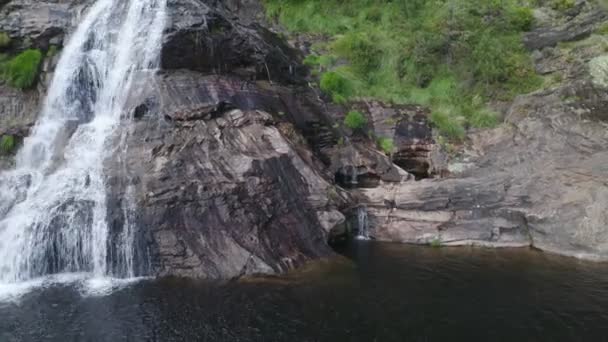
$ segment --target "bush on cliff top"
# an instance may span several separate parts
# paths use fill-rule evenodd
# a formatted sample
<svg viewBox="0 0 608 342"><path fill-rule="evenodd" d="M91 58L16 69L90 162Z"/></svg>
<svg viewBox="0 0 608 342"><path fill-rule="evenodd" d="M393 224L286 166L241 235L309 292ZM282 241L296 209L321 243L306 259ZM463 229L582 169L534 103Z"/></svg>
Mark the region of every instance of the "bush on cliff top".
<svg viewBox="0 0 608 342"><path fill-rule="evenodd" d="M319 34L329 38L327 43L313 45L314 55L306 60L321 75L321 89L330 95L334 101L342 103L354 98L367 97L398 103L417 103L429 106L433 112L442 112L434 117L441 118L436 124L442 133L456 138L464 136L460 132L468 127L485 127L496 122L495 115L485 108L485 102L494 99L508 99L517 94L530 91L540 86L540 79L535 73L529 57L522 44L521 33L533 26L532 5L535 1L517 0L353 0L346 2L342 0L264 0L268 17L278 20L291 31ZM446 121L452 121L451 125L445 125Z"/></svg>
<svg viewBox="0 0 608 342"><path fill-rule="evenodd" d="M41 60L42 62L42 54L39 50L31 49L25 51L9 60L3 63L1 70L2 70L2 77L10 86L21 89L26 89L33 86L38 76Z"/></svg>

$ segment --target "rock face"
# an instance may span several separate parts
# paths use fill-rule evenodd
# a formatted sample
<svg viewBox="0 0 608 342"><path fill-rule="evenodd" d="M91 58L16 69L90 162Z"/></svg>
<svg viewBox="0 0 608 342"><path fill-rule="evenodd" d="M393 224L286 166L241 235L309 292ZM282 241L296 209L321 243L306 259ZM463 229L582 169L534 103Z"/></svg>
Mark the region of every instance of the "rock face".
<svg viewBox="0 0 608 342"><path fill-rule="evenodd" d="M312 259L329 255L331 251L326 243L331 233L346 220L337 209L345 201L317 171L313 162L298 155L298 139L292 140L280 128L291 124L277 122L271 115L261 109L271 110L272 101L264 101L263 93L253 89L241 90L238 80L183 73L179 75L160 74L157 88L151 90L162 105L149 104L149 113L136 121L133 133L129 140L131 168L138 177L138 207L141 211L141 224L147 228L152 248L153 271L157 274L217 278L225 278L254 273L272 273L283 272ZM193 83L182 83L189 78ZM182 92L184 86L191 90Z"/></svg>
<svg viewBox="0 0 608 342"><path fill-rule="evenodd" d="M327 241L345 232L345 216L338 210L348 205L349 197L331 184L321 162L309 149L315 145L315 127L323 127L327 118L319 101L298 73L298 55L274 35L251 20L234 17L228 4L210 1L171 0L171 20L166 31L162 53L162 71L155 82L135 87L131 103L134 127L127 141L130 179L126 181L123 174L115 174L111 198L122 198L125 182L134 184L139 230L143 247L148 249L152 274L219 279L257 273L280 273L301 265L307 261L332 254ZM120 210L115 210L114 222L121 223ZM246 7L245 16L253 13Z"/></svg>

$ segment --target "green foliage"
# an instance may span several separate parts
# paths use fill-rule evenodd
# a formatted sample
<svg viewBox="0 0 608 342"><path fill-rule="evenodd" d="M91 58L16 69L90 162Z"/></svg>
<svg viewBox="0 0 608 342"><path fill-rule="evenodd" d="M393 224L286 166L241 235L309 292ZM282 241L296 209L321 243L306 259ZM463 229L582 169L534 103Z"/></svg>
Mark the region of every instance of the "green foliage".
<svg viewBox="0 0 608 342"><path fill-rule="evenodd" d="M366 118L361 112L357 111L350 111L346 116L344 120L344 124L349 128L353 130L357 130L361 129L367 124L367 120Z"/></svg>
<svg viewBox="0 0 608 342"><path fill-rule="evenodd" d="M25 51L4 63L2 67L2 77L7 83L13 87L21 89L25 89L33 86L38 76L40 64L42 60L42 53L38 50L31 49Z"/></svg>
<svg viewBox="0 0 608 342"><path fill-rule="evenodd" d="M567 10L571 8L576 4L576 0L552 0L551 5L552 8L556 10L563 11Z"/></svg>
<svg viewBox="0 0 608 342"><path fill-rule="evenodd" d="M0 150L1 154L11 154L16 146L15 139L12 135L4 135L0 140Z"/></svg>
<svg viewBox="0 0 608 342"><path fill-rule="evenodd" d="M371 76L380 66L382 52L373 38L368 33L362 32L356 32L349 34L347 34L337 39L333 45L334 51L340 56L349 60L352 67L358 75L367 75Z"/></svg>
<svg viewBox="0 0 608 342"><path fill-rule="evenodd" d="M379 147L385 154L390 155L393 153L395 148L393 140L389 138L383 137L382 137L378 139L378 145Z"/></svg>
<svg viewBox="0 0 608 342"><path fill-rule="evenodd" d="M344 77L338 73L333 71L325 73L321 78L320 85L322 90L332 96L332 99L337 103L344 103L348 98L352 96L352 86L349 81L349 80Z"/></svg>
<svg viewBox="0 0 608 342"><path fill-rule="evenodd" d="M467 127L487 127L498 120L483 105L493 99L509 99L518 94L536 89L542 84L542 79L535 74L530 58L522 43L522 33L533 26L534 18L530 4L537 2L525 0L349 0L264 0L268 17L279 21L292 31L318 34L329 38L330 42L317 51L322 52L306 59L306 63L322 74L320 88L332 97L335 102L342 103L355 98L375 98L402 104L415 103L430 106L433 112L440 112L436 125L447 129L455 137L463 137Z"/></svg>
<svg viewBox="0 0 608 342"><path fill-rule="evenodd" d="M4 48L10 45L11 41L11 39L8 34L4 32L0 32L0 48Z"/></svg>

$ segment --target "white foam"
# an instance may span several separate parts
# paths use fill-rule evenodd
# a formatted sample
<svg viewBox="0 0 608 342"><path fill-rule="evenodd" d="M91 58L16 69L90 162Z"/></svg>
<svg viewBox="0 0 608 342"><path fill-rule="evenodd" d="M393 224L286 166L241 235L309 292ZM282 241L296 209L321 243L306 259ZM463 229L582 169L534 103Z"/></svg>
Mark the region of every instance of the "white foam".
<svg viewBox="0 0 608 342"><path fill-rule="evenodd" d="M139 282L153 278L149 277L119 278L105 277L96 277L90 273L64 273L62 274L56 274L16 283L0 283L0 304L5 303L17 303L24 296L30 293L43 290L50 287L57 286L73 286L77 288L80 294L84 297L94 296L95 297L108 295L115 291L122 289Z"/></svg>

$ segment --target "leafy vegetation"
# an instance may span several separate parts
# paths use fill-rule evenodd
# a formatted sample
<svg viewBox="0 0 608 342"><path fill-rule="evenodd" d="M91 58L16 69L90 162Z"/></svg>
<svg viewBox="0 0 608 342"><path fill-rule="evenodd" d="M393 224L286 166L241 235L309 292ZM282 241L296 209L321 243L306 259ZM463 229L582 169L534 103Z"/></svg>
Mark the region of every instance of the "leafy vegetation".
<svg viewBox="0 0 608 342"><path fill-rule="evenodd" d="M41 60L42 62L42 54L39 50L29 49L14 57L2 63L0 59L0 70L2 78L10 85L15 88L24 89L29 88L33 86L38 76Z"/></svg>
<svg viewBox="0 0 608 342"><path fill-rule="evenodd" d="M339 74L335 72L327 72L321 77L320 86L323 91L331 95L334 102L339 103L344 103L348 98L352 96L352 86L349 80Z"/></svg>
<svg viewBox="0 0 608 342"><path fill-rule="evenodd" d="M269 17L277 20L294 32L311 33L328 38L325 42L313 44L314 53L305 60L320 77L320 88L339 104L357 98L374 98L399 104L414 103L430 106L433 113L432 120L442 133L455 139L462 138L468 127L490 127L497 123L496 114L486 108L487 101L509 99L520 93L531 91L542 85L542 79L535 74L529 57L522 44L521 34L533 26L532 4L535 0L374 0L264 0ZM570 0L554 0L565 3Z"/></svg>
<svg viewBox="0 0 608 342"><path fill-rule="evenodd" d="M15 147L16 146L14 137L11 135L4 135L0 140L0 153L3 154L8 154L12 153Z"/></svg>
<svg viewBox="0 0 608 342"><path fill-rule="evenodd" d="M344 124L349 128L353 130L357 130L361 129L367 124L367 120L366 118L361 112L357 111L350 111L346 116L344 120Z"/></svg>
<svg viewBox="0 0 608 342"><path fill-rule="evenodd" d="M394 143L392 139L384 137L382 137L378 139L378 146L386 155L390 155L394 152L395 146L394 148Z"/></svg>

